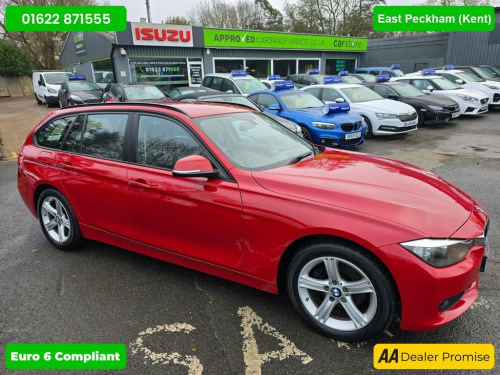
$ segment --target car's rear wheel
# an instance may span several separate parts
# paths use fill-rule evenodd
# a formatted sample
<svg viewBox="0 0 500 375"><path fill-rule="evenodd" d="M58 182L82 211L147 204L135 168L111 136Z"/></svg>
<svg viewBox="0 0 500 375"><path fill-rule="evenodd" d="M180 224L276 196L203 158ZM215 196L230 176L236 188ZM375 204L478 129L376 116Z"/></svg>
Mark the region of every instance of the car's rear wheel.
<svg viewBox="0 0 500 375"><path fill-rule="evenodd" d="M422 112L422 111L417 109L416 111L417 113L417 128L421 128L424 124L424 116Z"/></svg>
<svg viewBox="0 0 500 375"><path fill-rule="evenodd" d="M301 316L315 329L324 335L341 341L356 342L367 340L372 338L384 330L391 322L395 313L396 297L391 281L382 268L377 265L378 261L353 246L342 243L321 242L312 244L298 252L291 262L287 274L287 290L292 303Z"/></svg>
<svg viewBox="0 0 500 375"><path fill-rule="evenodd" d="M367 126L367 131L365 137L365 139L369 139L373 137L373 130L372 125L368 117L362 115L362 117L365 122Z"/></svg>
<svg viewBox="0 0 500 375"><path fill-rule="evenodd" d="M42 192L38 200L38 213L40 224L45 235L52 244L59 249L64 250L70 250L79 246L83 240L78 223L71 207L63 195L55 189L47 189Z"/></svg>
<svg viewBox="0 0 500 375"><path fill-rule="evenodd" d="M312 136L310 132L305 126L301 126L302 132L303 134L303 138L312 143L313 143L312 138Z"/></svg>

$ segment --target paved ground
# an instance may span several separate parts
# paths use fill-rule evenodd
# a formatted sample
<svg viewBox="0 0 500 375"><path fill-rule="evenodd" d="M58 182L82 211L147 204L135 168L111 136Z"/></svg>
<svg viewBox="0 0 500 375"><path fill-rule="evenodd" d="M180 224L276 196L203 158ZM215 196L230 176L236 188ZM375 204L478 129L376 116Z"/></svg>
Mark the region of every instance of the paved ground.
<svg viewBox="0 0 500 375"><path fill-rule="evenodd" d="M480 296L474 307L453 323L436 331L421 333L401 331L396 322L383 334L371 342L359 344L347 344L328 339L313 332L302 322L286 299L100 243L90 242L76 252L63 252L55 250L44 237L36 221L22 203L16 188L16 161L11 159L0 163L0 374L43 374L41 371L5 371L4 350L7 343L70 343L125 343L128 348L128 363L125 371L99 371L99 374L315 374L382 374L372 368L372 353L375 343L492 343L498 349L500 345L500 293L499 284L500 202L498 190L500 179L500 111L478 118L467 118L442 126L427 126L411 134L367 141L358 151L393 157L430 169L478 198L487 209L492 219L490 234L492 256L480 284ZM48 109L36 105L33 99L0 100L0 136L4 144L0 147L6 157L17 151L28 131L44 116ZM500 368L498 364L493 371L432 371L432 374L500 374ZM154 353L169 353L156 360ZM67 371L47 373L67 374ZM73 370L70 374L84 374Z"/></svg>

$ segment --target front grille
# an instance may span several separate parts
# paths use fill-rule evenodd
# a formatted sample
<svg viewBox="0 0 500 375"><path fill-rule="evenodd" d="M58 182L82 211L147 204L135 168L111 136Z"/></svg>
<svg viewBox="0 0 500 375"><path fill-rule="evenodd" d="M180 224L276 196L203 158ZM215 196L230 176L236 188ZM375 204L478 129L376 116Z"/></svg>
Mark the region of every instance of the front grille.
<svg viewBox="0 0 500 375"><path fill-rule="evenodd" d="M455 112L459 110L459 106L457 105L451 105L453 106L449 106L443 107L446 109L451 112Z"/></svg>
<svg viewBox="0 0 500 375"><path fill-rule="evenodd" d="M417 119L417 113L415 112L409 115L406 114L402 115L398 115L399 119L403 122L411 121Z"/></svg>
<svg viewBox="0 0 500 375"><path fill-rule="evenodd" d="M486 99L482 99L480 100L481 104L487 104L489 99L490 98L484 98Z"/></svg>
<svg viewBox="0 0 500 375"><path fill-rule="evenodd" d="M412 130L417 128L417 125L413 125L413 126L402 127L386 126L381 126L377 129L382 131L399 132L405 132L409 130Z"/></svg>
<svg viewBox="0 0 500 375"><path fill-rule="evenodd" d="M340 125L343 131L348 132L359 130L361 127L362 122L360 121L352 123L344 123Z"/></svg>
<svg viewBox="0 0 500 375"><path fill-rule="evenodd" d="M356 139L349 140L341 139L339 140L339 144L343 146L355 145L356 144L360 141L360 138L356 138Z"/></svg>

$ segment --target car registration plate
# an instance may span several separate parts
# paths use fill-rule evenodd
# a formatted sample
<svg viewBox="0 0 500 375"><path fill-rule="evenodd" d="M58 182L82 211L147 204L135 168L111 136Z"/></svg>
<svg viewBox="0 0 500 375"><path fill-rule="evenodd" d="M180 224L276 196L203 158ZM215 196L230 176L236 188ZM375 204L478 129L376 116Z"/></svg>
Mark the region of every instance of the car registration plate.
<svg viewBox="0 0 500 375"><path fill-rule="evenodd" d="M452 118L454 118L459 117L460 113L458 112L454 113L452 113Z"/></svg>
<svg viewBox="0 0 500 375"><path fill-rule="evenodd" d="M482 111L486 111L488 108L488 106L483 106L483 108L482 106L480 110Z"/></svg>
<svg viewBox="0 0 500 375"><path fill-rule="evenodd" d="M417 124L418 120L417 118L417 120L409 121L407 124L407 126L413 126L413 125Z"/></svg>
<svg viewBox="0 0 500 375"><path fill-rule="evenodd" d="M355 132L357 133L353 133L347 134L345 135L345 139L347 140L359 138L361 137L361 132Z"/></svg>

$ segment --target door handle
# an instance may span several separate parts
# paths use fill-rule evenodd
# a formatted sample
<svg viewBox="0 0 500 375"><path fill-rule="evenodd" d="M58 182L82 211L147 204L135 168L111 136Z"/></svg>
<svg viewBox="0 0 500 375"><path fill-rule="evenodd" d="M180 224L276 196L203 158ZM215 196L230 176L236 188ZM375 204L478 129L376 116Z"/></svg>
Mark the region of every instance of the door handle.
<svg viewBox="0 0 500 375"><path fill-rule="evenodd" d="M128 183L130 186L144 189L148 189L152 187L143 179L139 179L137 180L128 180Z"/></svg>
<svg viewBox="0 0 500 375"><path fill-rule="evenodd" d="M63 168L67 170L74 170L74 168L75 168L71 162L67 161L64 161L59 164L63 167L61 168Z"/></svg>

